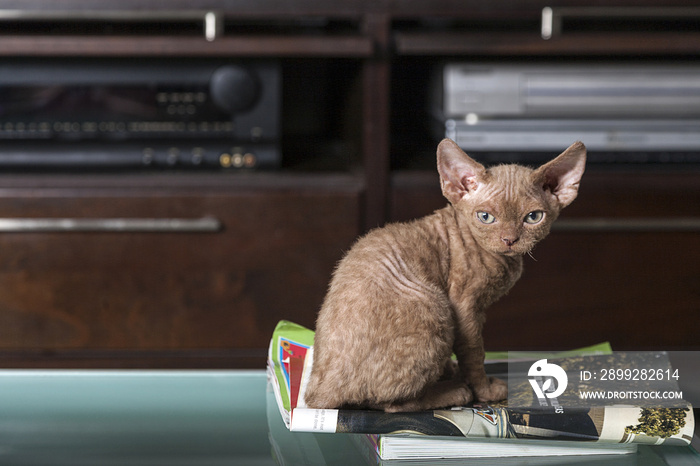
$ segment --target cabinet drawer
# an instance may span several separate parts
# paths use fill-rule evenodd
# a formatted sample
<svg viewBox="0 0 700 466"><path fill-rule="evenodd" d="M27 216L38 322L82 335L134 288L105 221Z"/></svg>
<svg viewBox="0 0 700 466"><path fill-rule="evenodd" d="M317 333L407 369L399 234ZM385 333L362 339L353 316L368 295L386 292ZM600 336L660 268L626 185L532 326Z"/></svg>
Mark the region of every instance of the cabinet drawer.
<svg viewBox="0 0 700 466"><path fill-rule="evenodd" d="M0 353L9 366L32 360L31 365L184 366L262 366L272 330L279 319L290 319L312 327L335 263L358 235L360 186L349 179L333 186L312 180L302 190L271 186L235 188L169 189L142 186L137 189L84 187L34 190L0 189L0 217L28 228L0 232ZM35 230L27 219L40 220Z"/></svg>

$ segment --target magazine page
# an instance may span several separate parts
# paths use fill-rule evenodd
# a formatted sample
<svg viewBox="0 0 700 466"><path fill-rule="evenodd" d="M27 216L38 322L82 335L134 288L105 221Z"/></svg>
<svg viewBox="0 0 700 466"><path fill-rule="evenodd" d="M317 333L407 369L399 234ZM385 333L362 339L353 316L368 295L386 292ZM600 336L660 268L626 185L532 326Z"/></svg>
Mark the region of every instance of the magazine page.
<svg viewBox="0 0 700 466"><path fill-rule="evenodd" d="M288 321L280 321L274 330L268 351L268 378L273 388L276 400L279 406L282 417L288 428L291 423L291 413L297 406L298 400L304 400L300 394L308 379L308 375L304 378L305 365L311 363L313 359L311 355L313 346L314 332L304 327Z"/></svg>
<svg viewBox="0 0 700 466"><path fill-rule="evenodd" d="M334 432L375 434L410 433L438 436L564 440L617 443L677 444L688 445L693 436L694 422L692 407L681 400L668 407L643 406L639 399L622 399L623 403L575 403L572 397L550 397L562 384L529 376L512 378L509 364L509 388L512 394L507 402L411 413L386 413L381 411L340 409L311 409L303 406L303 393L312 367L313 331L285 321L276 328L270 347L269 368L273 385L280 385L275 391L282 416L290 430L302 432ZM614 355L591 356L574 356L568 351L566 358L534 361L522 361L526 369L535 370L537 363L568 368L570 374L577 374L576 387L593 386L593 368L615 367ZM536 386L545 392L545 404L538 397ZM631 361L626 353L620 357L627 363ZM657 358L656 364L667 363L667 359ZM619 388L622 380L614 380Z"/></svg>

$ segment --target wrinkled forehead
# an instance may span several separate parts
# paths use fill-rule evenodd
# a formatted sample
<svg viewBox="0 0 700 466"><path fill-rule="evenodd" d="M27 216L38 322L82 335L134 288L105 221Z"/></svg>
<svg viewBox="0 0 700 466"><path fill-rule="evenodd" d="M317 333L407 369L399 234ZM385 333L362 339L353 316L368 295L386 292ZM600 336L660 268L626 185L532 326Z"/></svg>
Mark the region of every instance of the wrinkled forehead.
<svg viewBox="0 0 700 466"><path fill-rule="evenodd" d="M517 165L500 165L488 169L489 182L484 184L478 191L478 201L483 203L494 202L510 204L518 204L537 199L540 190L533 182L531 177L533 170L529 168Z"/></svg>

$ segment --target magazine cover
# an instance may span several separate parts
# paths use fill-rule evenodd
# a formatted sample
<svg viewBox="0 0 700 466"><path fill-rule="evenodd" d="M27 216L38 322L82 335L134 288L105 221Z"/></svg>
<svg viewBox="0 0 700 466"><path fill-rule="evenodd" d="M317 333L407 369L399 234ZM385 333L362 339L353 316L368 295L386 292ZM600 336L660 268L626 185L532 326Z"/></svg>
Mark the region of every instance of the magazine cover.
<svg viewBox="0 0 700 466"><path fill-rule="evenodd" d="M518 398L521 392L528 395L525 401L520 400L514 405L502 402L493 405L475 404L471 406L450 409L407 413L387 413L380 411L340 409L311 409L304 406L303 393L311 371L314 332L291 322L281 321L276 328L270 344L268 358L268 373L283 420L290 431L307 432L337 432L375 434L408 433L439 436L562 440L677 445L688 445L692 439L694 424L692 408L686 403L665 407L643 406L642 401L631 396L615 404L593 404L588 402L584 405L557 403L556 395L561 385L557 371L551 377L509 381L509 390ZM522 362L544 374L555 366L577 372L580 376L579 387L595 387L594 372L580 367L616 367L610 363L612 354L600 356L572 356L570 352L568 358ZM648 371L663 371L672 379L673 373L670 365L665 370L654 367ZM667 364L668 359L656 358L655 364ZM616 375L606 375L605 380L616 379ZM586 358L597 358L589 363ZM596 372L595 379L603 378Z"/></svg>

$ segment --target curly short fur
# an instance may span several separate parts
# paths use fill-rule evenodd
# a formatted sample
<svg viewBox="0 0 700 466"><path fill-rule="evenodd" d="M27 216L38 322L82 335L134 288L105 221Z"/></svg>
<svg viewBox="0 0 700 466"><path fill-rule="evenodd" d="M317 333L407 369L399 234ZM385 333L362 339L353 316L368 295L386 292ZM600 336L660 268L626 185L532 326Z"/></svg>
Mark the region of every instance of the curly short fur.
<svg viewBox="0 0 700 466"><path fill-rule="evenodd" d="M392 224L372 231L358 241L337 266L317 321L313 368L305 399L308 406L314 408L361 407L390 411L410 411L464 405L475 399L483 402L504 399L508 388L502 381L487 377L484 370L484 348L481 334L487 307L508 292L521 275L523 264L522 256L547 235L560 210L575 199L585 167L586 150L582 142L575 143L558 157L535 170L517 165L502 165L488 169L470 158L452 141L445 139L437 148L437 159L443 193L450 203L431 215L408 223ZM458 359L458 369L450 359L454 351Z"/></svg>

